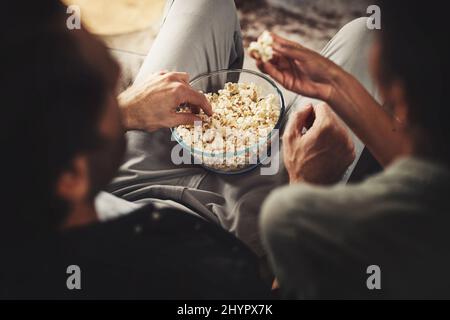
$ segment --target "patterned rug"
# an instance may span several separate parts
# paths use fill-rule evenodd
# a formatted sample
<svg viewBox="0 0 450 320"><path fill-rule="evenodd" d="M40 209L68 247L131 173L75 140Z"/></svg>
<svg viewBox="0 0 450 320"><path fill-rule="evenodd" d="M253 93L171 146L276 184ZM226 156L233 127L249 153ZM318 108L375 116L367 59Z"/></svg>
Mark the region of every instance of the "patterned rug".
<svg viewBox="0 0 450 320"><path fill-rule="evenodd" d="M293 40L300 42L304 45L316 50L320 50L343 25L355 18L366 15L367 0L249 0L235 0L239 13L244 39L245 46L265 30L273 31Z"/></svg>

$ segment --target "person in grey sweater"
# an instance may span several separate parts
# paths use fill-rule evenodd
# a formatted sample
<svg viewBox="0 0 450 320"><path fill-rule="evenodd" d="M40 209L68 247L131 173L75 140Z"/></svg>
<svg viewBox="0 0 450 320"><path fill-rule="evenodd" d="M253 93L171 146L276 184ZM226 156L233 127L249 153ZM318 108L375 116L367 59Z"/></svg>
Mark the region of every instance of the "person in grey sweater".
<svg viewBox="0 0 450 320"><path fill-rule="evenodd" d="M333 185L336 180L330 178L329 163L340 159L323 153L314 131L302 131L317 110L317 106L300 109L291 119L283 138L285 165L289 174L290 185L274 190L264 203L260 223L264 242L277 277L277 282L285 298L449 298L450 238L448 230L450 223L450 206L447 196L450 189L449 108L445 105L449 86L449 40L439 35L448 30L445 10L435 1L419 4L409 1L380 1L381 17L381 31L369 31L371 21L352 26L354 32L362 37L370 33L377 33L371 50L370 69L384 102L381 106L351 73L340 67L336 63L297 44L274 35L275 58L267 63L257 61L261 70L271 75L288 89L303 95L324 101L352 130L385 168L383 172L357 184ZM350 65L359 52L357 47L346 46L350 53L343 59Z"/></svg>

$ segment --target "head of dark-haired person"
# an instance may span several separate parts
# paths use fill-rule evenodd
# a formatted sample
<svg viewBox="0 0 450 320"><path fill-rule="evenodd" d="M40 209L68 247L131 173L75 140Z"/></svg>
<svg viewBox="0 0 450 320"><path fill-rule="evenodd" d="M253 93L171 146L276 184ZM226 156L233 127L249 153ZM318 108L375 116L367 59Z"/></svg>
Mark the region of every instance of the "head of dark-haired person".
<svg viewBox="0 0 450 320"><path fill-rule="evenodd" d="M417 156L439 162L450 167L450 149L448 145L450 138L448 95L450 91L450 51L449 41L446 33L448 29L447 12L441 1L431 1L425 2L401 0L392 1L380 0L378 3L381 11L381 32L379 32L378 42L373 51L374 71L378 80L386 105L391 106L409 141L407 149Z"/></svg>
<svg viewBox="0 0 450 320"><path fill-rule="evenodd" d="M122 159L125 147L125 138L115 91L118 78L118 68L99 41L84 30L71 30L66 27L66 8L56 0L13 2L0 13L9 15L0 19L1 49L0 95L2 102L1 146L3 151L1 161L3 190L0 220L0 299L35 298L179 298L210 298L269 297L269 288L259 276L259 260L248 248L220 227L174 209L160 209L158 219L150 219L154 209L152 205L145 206L131 213L99 224L94 206L94 197L112 179ZM71 279L78 266L80 290L70 290ZM136 226L142 229L136 234Z"/></svg>
<svg viewBox="0 0 450 320"><path fill-rule="evenodd" d="M3 266L11 261L12 268L18 267L14 260L25 256L23 248L29 248L69 225L86 224L94 220L94 197L112 178L122 158L125 144L115 90L118 74L118 68L100 42L83 29L69 30L66 25L66 8L58 1L45 0L8 5L2 13L1 26L1 42L4 49L1 54L0 93L2 101L1 145L2 149L2 178L3 186L0 225L1 248L4 255L9 254Z"/></svg>

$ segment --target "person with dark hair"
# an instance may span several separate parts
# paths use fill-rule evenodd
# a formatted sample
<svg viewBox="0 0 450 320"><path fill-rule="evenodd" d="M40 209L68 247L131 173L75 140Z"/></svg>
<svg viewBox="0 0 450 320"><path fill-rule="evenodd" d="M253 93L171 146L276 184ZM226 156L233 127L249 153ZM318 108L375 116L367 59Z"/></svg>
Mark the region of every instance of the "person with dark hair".
<svg viewBox="0 0 450 320"><path fill-rule="evenodd" d="M150 100L156 112L152 119L145 122L152 131L160 126L169 127L183 123L191 123L196 117L192 114L175 114L176 107L182 103L190 103L210 114L211 109L204 96L187 85L187 73L169 72L153 76L149 83L119 108L116 96L119 69L102 43L84 29L70 30L66 27L66 8L58 1L12 2L3 12L1 22L1 42L5 49L1 54L2 71L0 75L2 106L1 146L4 151L1 158L3 188L0 221L0 297L9 299L24 298L191 298L269 298L269 286L261 279L259 261L255 254L231 234L196 214L180 210L161 201L141 206L130 204L133 213L100 223L95 201L99 192L110 182L122 162L126 146L124 132L136 118L126 112L139 113L146 110L141 106ZM150 114L138 114L141 122Z"/></svg>
<svg viewBox="0 0 450 320"><path fill-rule="evenodd" d="M176 141L171 141L169 127L198 120L195 113L176 113L177 107L186 103L209 114L213 111L204 96L189 85L189 76L220 69L241 68L243 61L242 41L236 9L232 0L168 0L162 26L132 86L120 94L116 91L119 69L101 43L84 29L69 30L66 26L66 7L55 0L42 0L34 3L12 3L7 8L8 16L1 19L1 42L8 50L2 50L1 94L3 103L2 147L6 152L1 161L5 191L2 195L0 242L2 257L0 280L0 297L13 298L264 298L270 296L259 269L265 252L261 245L258 230L258 216L262 201L273 188L285 182L287 177L283 168L274 176L261 176L257 170L235 177L217 175L197 166L174 164L170 156ZM339 181L354 158L353 142L338 118L327 106L318 106L308 133L316 138L304 146L310 156L305 158L311 183L319 174L330 183Z"/></svg>
<svg viewBox="0 0 450 320"><path fill-rule="evenodd" d="M284 154L291 185L276 190L268 197L263 206L261 222L262 234L281 289L285 297L294 298L449 298L450 238L448 233L450 205L446 197L450 188L449 109L446 105L450 70L447 13L441 2L389 1L379 1L381 17L381 30L369 30L365 19L353 22L344 28L331 42L322 56L298 44L273 34L275 58L266 63L258 61L260 69L272 76L287 88L305 96L313 97L326 102L356 134L385 168L383 172L358 184L329 186L325 176L307 170L305 159L311 156L304 147L315 137L307 132L303 135L300 130L314 110L310 107L299 110L293 117L284 137ZM368 75L355 60L362 52L360 42L374 39L370 56L370 67L383 102L379 104L361 83ZM320 169L329 160L325 160L313 164ZM356 66L360 70L359 77L353 71ZM339 61L345 61L343 69L338 65ZM353 38L344 37L352 33Z"/></svg>

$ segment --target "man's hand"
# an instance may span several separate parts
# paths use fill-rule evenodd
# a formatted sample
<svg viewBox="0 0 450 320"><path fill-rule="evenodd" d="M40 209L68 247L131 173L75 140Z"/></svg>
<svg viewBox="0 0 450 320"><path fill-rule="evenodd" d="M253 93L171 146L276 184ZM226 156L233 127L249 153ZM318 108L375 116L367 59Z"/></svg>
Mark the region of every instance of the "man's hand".
<svg viewBox="0 0 450 320"><path fill-rule="evenodd" d="M316 184L331 184L339 181L347 168L353 161L355 156L353 143L346 129L337 117L325 103L314 107L311 104L291 116L283 136L284 161L291 183L296 183L301 181ZM304 130L312 120L312 125L305 133Z"/></svg>
<svg viewBox="0 0 450 320"><path fill-rule="evenodd" d="M133 129L151 132L161 128L168 128L183 124L191 124L195 121L202 121L199 117L195 115L201 109L208 115L212 115L212 109L209 103L203 94L190 87L188 74L180 72L172 72L166 73L162 72L159 74L155 75L142 84L137 86L132 86L121 94L118 99L123 113L126 129L131 130ZM178 107L183 104L191 106L192 113L182 113L176 112Z"/></svg>
<svg viewBox="0 0 450 320"><path fill-rule="evenodd" d="M264 63L261 59L257 59L257 66L261 71L270 75L283 86L287 89L302 95L319 99L328 102L331 98L334 89L333 84L334 79L341 70L336 64L317 53L294 42L290 41L272 33L274 56L270 61Z"/></svg>

